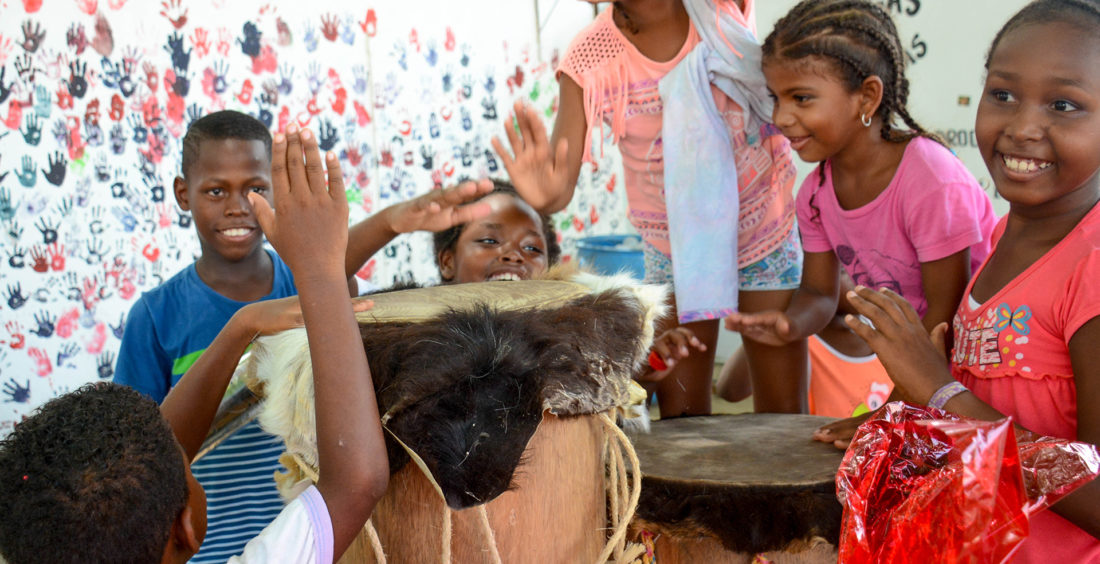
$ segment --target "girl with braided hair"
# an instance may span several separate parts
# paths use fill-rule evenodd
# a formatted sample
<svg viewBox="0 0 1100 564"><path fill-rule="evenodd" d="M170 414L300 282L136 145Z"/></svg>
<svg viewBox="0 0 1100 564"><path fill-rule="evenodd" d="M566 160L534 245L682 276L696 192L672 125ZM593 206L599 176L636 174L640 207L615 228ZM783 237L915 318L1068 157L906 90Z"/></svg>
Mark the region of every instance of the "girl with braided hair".
<svg viewBox="0 0 1100 564"><path fill-rule="evenodd" d="M1042 435L1100 445L1100 366L1095 359L1100 340L1100 64L1100 0L1038 0L1025 6L998 32L986 61L986 78L975 121L976 142L998 192L1011 206L993 232L994 249L971 281L952 321L953 348L944 350L945 323L929 334L907 302L894 293L857 287L847 298L873 326L849 315L845 322L874 349L896 387L907 400L977 419L995 421L1011 415L1021 436ZM1043 512L1029 516L1029 533L1011 562L1100 563L1100 480L1093 480ZM814 436L829 442L852 436L827 427Z"/></svg>
<svg viewBox="0 0 1100 564"><path fill-rule="evenodd" d="M928 330L951 319L973 271L987 256L995 218L989 199L966 168L936 137L923 129L907 111L908 82L904 74L904 55L895 26L885 9L866 0L803 0L778 22L763 44L763 72L774 103L773 120L802 160L820 163L816 172L805 179L795 201L804 252L803 279L786 309L757 313L736 313L726 318L726 327L758 341L777 345L807 338L823 329L837 312L842 268L856 285L894 290L912 304Z"/></svg>

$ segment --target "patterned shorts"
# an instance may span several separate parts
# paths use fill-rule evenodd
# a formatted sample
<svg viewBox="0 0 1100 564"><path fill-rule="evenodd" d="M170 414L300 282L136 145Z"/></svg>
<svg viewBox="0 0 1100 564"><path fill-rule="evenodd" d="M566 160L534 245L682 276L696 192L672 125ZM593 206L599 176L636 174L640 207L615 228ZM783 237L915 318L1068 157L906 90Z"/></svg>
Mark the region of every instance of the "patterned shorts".
<svg viewBox="0 0 1100 564"><path fill-rule="evenodd" d="M798 230L796 225L780 246L761 260L739 269L739 290L746 291L790 290L798 288L801 279L803 255ZM644 247L645 283L674 285L671 257L647 243Z"/></svg>

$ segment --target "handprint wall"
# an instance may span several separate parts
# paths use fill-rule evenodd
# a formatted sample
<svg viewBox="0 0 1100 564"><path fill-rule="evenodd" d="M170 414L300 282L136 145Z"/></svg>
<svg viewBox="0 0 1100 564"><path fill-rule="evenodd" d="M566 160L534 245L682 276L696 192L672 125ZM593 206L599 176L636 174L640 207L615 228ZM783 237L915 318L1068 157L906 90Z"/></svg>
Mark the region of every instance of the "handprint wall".
<svg viewBox="0 0 1100 564"><path fill-rule="evenodd" d="M276 131L292 122L314 129L323 148L339 155L348 182L353 222L398 201L465 178L504 174L488 140L500 132L515 97L542 108L549 121L556 106L554 69L529 55L531 7L519 2L508 8L522 24L491 38L479 22L453 17L448 11L477 9L438 0L439 9L410 16L399 6L375 2L353 8L336 0L322 0L303 6L259 0L163 0L159 2L76 0L45 0L6 3L0 23L0 436L38 404L87 382L111 378L126 314L134 300L194 259L198 248L188 215L177 208L168 188L179 169L180 140L190 122L209 111L230 108L250 113ZM606 152L595 171L583 174L575 204L557 218L568 254L575 237L624 228L621 193L604 189L617 165L613 151ZM396 240L358 273L365 283L383 287L408 276L430 283L436 276L428 236L408 236ZM504 18L499 1L476 0Z"/></svg>

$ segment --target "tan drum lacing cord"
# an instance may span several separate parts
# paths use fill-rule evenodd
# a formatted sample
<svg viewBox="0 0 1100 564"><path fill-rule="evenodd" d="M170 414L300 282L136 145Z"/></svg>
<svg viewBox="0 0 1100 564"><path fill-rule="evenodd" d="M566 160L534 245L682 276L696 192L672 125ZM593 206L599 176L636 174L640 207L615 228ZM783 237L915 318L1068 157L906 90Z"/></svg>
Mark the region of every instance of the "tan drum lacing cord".
<svg viewBox="0 0 1100 564"><path fill-rule="evenodd" d="M381 544L380 539L374 526L370 518L364 525L364 529L368 536L371 548L375 555L377 564L386 564L386 557ZM300 473L316 484L319 478L318 472L300 458L299 454L291 454L293 461L297 466Z"/></svg>
<svg viewBox="0 0 1100 564"><path fill-rule="evenodd" d="M645 550L644 545L627 542L626 537L627 529L637 508L641 489L641 480L640 463L631 442L608 413L604 412L599 415L605 429L605 451L609 457L607 461L609 480L608 490L611 509L611 522L613 533L597 560L597 564L611 562L615 564L632 564L639 561ZM624 461L624 451L632 469L630 483L627 479L627 467Z"/></svg>

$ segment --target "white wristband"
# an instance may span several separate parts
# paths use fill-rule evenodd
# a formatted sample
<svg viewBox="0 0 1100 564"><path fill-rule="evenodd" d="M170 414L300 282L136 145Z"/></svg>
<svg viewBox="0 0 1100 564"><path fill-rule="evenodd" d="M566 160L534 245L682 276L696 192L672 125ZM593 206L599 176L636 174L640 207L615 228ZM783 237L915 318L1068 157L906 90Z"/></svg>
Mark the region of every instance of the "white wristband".
<svg viewBox="0 0 1100 564"><path fill-rule="evenodd" d="M957 381L952 381L938 389L930 398L927 405L937 409L943 409L946 403L955 396L968 390L964 385Z"/></svg>

